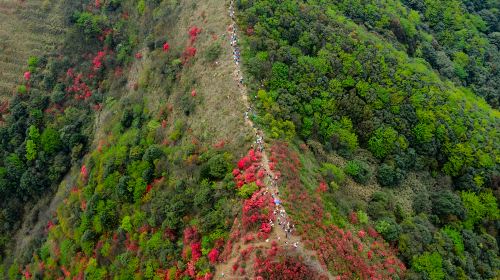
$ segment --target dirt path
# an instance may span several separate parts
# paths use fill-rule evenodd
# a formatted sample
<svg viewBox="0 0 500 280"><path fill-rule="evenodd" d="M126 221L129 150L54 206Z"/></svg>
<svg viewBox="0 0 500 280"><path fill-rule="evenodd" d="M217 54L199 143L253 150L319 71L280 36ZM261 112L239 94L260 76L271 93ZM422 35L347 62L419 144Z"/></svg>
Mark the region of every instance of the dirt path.
<svg viewBox="0 0 500 280"><path fill-rule="evenodd" d="M249 279L249 276L239 276L231 275L232 269L232 264L238 261L240 251L245 249L251 246L255 248L269 248L272 241L277 241L280 247L289 249L293 252L294 251L303 258L305 264L313 268L321 274L325 275L330 279L335 279L329 272L317 259L317 255L315 251L304 248L303 244L300 237L286 232L290 227L291 220L282 205L277 205L276 209L278 220L281 219L281 225L276 221L272 221L276 223L273 227L269 239L264 242L254 242L247 244L243 244L242 242L236 243L227 262L218 264L216 268L214 279ZM234 18L234 0L230 0L229 15L231 18L231 26L228 31L233 54L233 59L235 63L234 79L238 86L244 106L248 109L245 115L245 124L253 129L256 139L256 148L261 151L262 157L261 162L266 172L270 176L265 179L266 190L273 195L273 199L281 201L276 180L276 176L269 166L269 161L266 150L263 131L257 128L249 117L251 107L249 102L247 89L243 82L240 59L240 52L238 47L237 28Z"/></svg>

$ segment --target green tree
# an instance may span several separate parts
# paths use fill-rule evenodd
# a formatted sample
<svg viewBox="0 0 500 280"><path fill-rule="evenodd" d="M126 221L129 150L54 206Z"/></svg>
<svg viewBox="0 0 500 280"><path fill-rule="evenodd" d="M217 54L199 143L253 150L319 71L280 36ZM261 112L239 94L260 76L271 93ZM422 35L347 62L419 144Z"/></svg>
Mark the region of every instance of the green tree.
<svg viewBox="0 0 500 280"><path fill-rule="evenodd" d="M50 155L55 153L59 151L62 146L62 142L59 135L58 131L52 128L46 128L43 132L41 136L41 146L44 152L45 152Z"/></svg>
<svg viewBox="0 0 500 280"><path fill-rule="evenodd" d="M368 145L369 150L372 152L375 157L381 159L392 153L395 148L398 141L398 132L391 127L382 127L377 129L369 140Z"/></svg>
<svg viewBox="0 0 500 280"><path fill-rule="evenodd" d="M359 183L364 184L369 180L372 174L367 163L357 160L351 160L353 161L348 161L345 168L344 169L345 173L351 176L355 181Z"/></svg>
<svg viewBox="0 0 500 280"><path fill-rule="evenodd" d="M476 224L484 220L484 219L488 219L492 221L496 220L500 217L496 199L493 195L491 191L486 191L479 194L479 196L472 192L467 191L463 191L460 195L463 204L466 210L466 219L464 223L465 228L469 229L473 229Z"/></svg>
<svg viewBox="0 0 500 280"><path fill-rule="evenodd" d="M445 279L445 274L443 270L442 259L441 255L437 252L430 253L426 251L424 254L414 257L412 261L412 268L419 272L425 273L429 279L434 280L438 280Z"/></svg>
<svg viewBox="0 0 500 280"><path fill-rule="evenodd" d="M27 140L26 145L26 159L30 161L34 160L36 158L37 152L37 147L33 140Z"/></svg>

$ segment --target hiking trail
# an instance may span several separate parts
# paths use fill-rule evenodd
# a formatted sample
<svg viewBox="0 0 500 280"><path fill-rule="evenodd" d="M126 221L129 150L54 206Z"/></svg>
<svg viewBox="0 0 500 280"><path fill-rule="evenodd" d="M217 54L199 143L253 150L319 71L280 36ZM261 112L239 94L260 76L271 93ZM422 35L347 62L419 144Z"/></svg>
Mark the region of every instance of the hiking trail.
<svg viewBox="0 0 500 280"><path fill-rule="evenodd" d="M249 279L249 276L232 275L232 265L238 260L240 251L246 249L251 246L255 248L269 248L272 241L276 241L281 248L285 248L292 252L295 252L303 258L303 262L312 268L321 275L325 275L330 279L335 279L330 273L325 266L319 262L315 251L305 248L300 236L295 235L295 230L287 235L283 221L283 226L276 224L272 227L269 239L264 241L251 242L245 245L241 239L233 245L233 249L226 263L218 263L215 272L214 279ZM237 26L234 17L234 0L231 0L229 8L229 15L231 19L231 24L228 30L231 45L235 64L234 77L238 85L240 97L244 105L247 109L244 119L247 126L251 127L256 137L257 148L261 151L261 164L268 175L265 180L265 190L272 194L274 199L280 201L278 188L275 180L276 176L274 172L270 169L268 157L264 148L264 135L263 131L257 128L249 117L250 109L250 105L247 89L243 82L237 36ZM283 209L283 213L278 213L282 220L292 222L281 204L276 206L276 209Z"/></svg>

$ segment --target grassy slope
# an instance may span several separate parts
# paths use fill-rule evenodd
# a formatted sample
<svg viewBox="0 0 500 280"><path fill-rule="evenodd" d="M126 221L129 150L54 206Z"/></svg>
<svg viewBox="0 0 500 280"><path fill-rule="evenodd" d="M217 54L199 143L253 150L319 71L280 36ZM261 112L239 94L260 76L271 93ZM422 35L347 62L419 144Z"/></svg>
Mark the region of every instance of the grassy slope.
<svg viewBox="0 0 500 280"><path fill-rule="evenodd" d="M3 99L11 95L22 78L27 59L31 56L38 56L54 50L64 32L63 21L61 14L61 1L44 1L40 0L30 1L2 0L0 3L0 99Z"/></svg>

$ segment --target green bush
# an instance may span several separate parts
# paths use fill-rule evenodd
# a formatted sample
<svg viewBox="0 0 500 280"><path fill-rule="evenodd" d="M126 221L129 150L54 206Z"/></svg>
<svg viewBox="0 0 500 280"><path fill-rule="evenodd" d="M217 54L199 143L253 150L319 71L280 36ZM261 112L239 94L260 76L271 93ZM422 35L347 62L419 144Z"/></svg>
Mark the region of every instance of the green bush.
<svg viewBox="0 0 500 280"><path fill-rule="evenodd" d="M385 240L392 242L398 239L401 232L401 227L391 218L383 218L376 222L376 230L383 236Z"/></svg>
<svg viewBox="0 0 500 280"><path fill-rule="evenodd" d="M419 256L415 256L412 261L412 267L415 271L422 272L426 274L428 279L436 280L445 279L445 274L443 271L442 263L442 259L441 255L437 252L430 253L426 251L424 254Z"/></svg>
<svg viewBox="0 0 500 280"><path fill-rule="evenodd" d="M139 0L137 4L137 10L140 15L143 15L144 14L146 5L145 0Z"/></svg>
<svg viewBox="0 0 500 280"><path fill-rule="evenodd" d="M89 12L76 12L73 17L75 21L76 26L86 35L89 36L95 36L101 33L102 31L101 26L102 22L100 17Z"/></svg>
<svg viewBox="0 0 500 280"><path fill-rule="evenodd" d="M228 171L230 166L225 154L219 154L210 158L203 168L205 175L214 180L218 180L223 179Z"/></svg>
<svg viewBox="0 0 500 280"><path fill-rule="evenodd" d="M328 163L324 163L323 166L320 171L321 171L322 175L328 182L332 182L332 181L339 185L342 184L345 180L345 176L344 171L340 168L333 164Z"/></svg>
<svg viewBox="0 0 500 280"><path fill-rule="evenodd" d="M24 85L19 85L17 88L17 92L20 94L26 94L27 92L27 87Z"/></svg>
<svg viewBox="0 0 500 280"><path fill-rule="evenodd" d="M444 190L432 193L431 197L432 205L432 213L436 215L445 222L449 219L459 218L464 219L466 215L465 210L463 203L458 195L453 192L449 190Z"/></svg>
<svg viewBox="0 0 500 280"><path fill-rule="evenodd" d="M38 57L34 56L30 56L28 59L27 64L28 64L28 68L30 72L35 72L36 68L38 67L39 61Z"/></svg>
<svg viewBox="0 0 500 280"><path fill-rule="evenodd" d="M58 131L52 128L46 128L43 132L41 136L41 146L44 152L48 154L53 154L59 151L59 150L62 146L62 144Z"/></svg>
<svg viewBox="0 0 500 280"><path fill-rule="evenodd" d="M354 180L355 181L361 184L365 184L371 177L371 172L367 163L357 160L353 160L348 162L344 170L345 173L351 176Z"/></svg>
<svg viewBox="0 0 500 280"><path fill-rule="evenodd" d="M383 186L398 186L403 178L403 174L401 170L399 169L384 163L379 167L377 175L377 179L379 183Z"/></svg>
<svg viewBox="0 0 500 280"><path fill-rule="evenodd" d="M206 52L205 58L207 62L213 62L217 60L221 54L222 52L222 48L220 44L220 43L217 42L208 47L207 51Z"/></svg>
<svg viewBox="0 0 500 280"><path fill-rule="evenodd" d="M369 220L367 213L361 210L358 210L356 213L360 224L364 224L362 225L368 224Z"/></svg>
<svg viewBox="0 0 500 280"><path fill-rule="evenodd" d="M239 196L244 199L246 199L252 196L253 193L258 190L258 186L254 183L249 183L251 184L246 184L241 187L238 191L238 196Z"/></svg>

